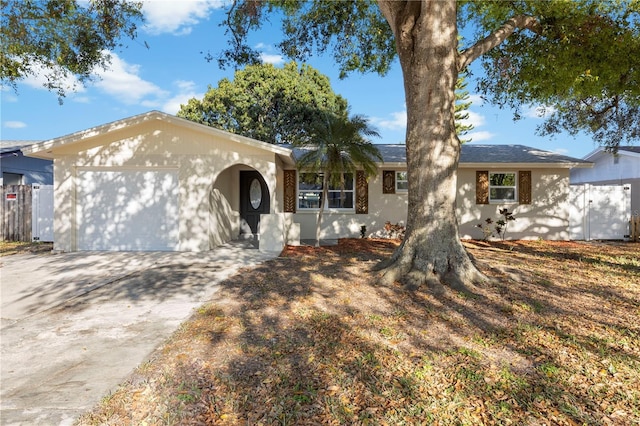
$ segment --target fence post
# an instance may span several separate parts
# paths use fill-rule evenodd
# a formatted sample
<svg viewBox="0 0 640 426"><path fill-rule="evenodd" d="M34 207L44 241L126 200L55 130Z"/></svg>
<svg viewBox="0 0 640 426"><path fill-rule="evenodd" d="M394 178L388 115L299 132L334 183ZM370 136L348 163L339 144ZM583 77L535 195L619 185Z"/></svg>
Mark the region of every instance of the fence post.
<svg viewBox="0 0 640 426"><path fill-rule="evenodd" d="M632 215L630 221L630 240L634 242L640 242L640 215Z"/></svg>

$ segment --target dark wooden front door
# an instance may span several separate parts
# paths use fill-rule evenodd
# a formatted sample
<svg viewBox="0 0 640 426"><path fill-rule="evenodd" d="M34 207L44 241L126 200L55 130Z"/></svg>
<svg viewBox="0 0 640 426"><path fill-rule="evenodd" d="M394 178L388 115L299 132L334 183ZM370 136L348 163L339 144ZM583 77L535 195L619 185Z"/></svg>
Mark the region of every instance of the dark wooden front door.
<svg viewBox="0 0 640 426"><path fill-rule="evenodd" d="M259 231L260 214L269 214L270 209L269 192L266 183L258 171L240 171L240 214L242 222L241 230L241 234L248 234L250 229L252 234L257 235Z"/></svg>

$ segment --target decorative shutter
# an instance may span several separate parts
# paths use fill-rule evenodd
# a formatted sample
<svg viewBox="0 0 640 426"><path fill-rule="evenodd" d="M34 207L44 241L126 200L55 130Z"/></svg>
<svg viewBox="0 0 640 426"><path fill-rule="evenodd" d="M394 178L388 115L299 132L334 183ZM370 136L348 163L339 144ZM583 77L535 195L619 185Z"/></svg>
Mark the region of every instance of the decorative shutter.
<svg viewBox="0 0 640 426"><path fill-rule="evenodd" d="M356 171L356 191L355 195L356 201L356 214L368 214L368 185L367 178L364 171Z"/></svg>
<svg viewBox="0 0 640 426"><path fill-rule="evenodd" d="M297 180L296 175L296 170L284 170L284 212L296 213L296 184Z"/></svg>
<svg viewBox="0 0 640 426"><path fill-rule="evenodd" d="M476 204L489 204L489 171L476 171Z"/></svg>
<svg viewBox="0 0 640 426"><path fill-rule="evenodd" d="M531 204L532 192L531 171L518 171L518 199L520 204Z"/></svg>
<svg viewBox="0 0 640 426"><path fill-rule="evenodd" d="M395 194L395 171L391 170L387 170L383 171L383 194Z"/></svg>

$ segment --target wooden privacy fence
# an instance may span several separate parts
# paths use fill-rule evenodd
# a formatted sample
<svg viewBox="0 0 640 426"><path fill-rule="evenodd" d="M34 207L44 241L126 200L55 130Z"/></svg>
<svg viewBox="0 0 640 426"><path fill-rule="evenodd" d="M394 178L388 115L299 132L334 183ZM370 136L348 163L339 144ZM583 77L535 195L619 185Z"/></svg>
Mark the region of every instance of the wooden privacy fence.
<svg viewBox="0 0 640 426"><path fill-rule="evenodd" d="M631 216L630 223L630 240L636 242L640 242L640 215L633 215L635 216Z"/></svg>
<svg viewBox="0 0 640 426"><path fill-rule="evenodd" d="M0 240L5 241L14 241L31 242L32 238L32 186L28 185L2 185L0 192L1 199L0 206L0 217L2 221L0 224Z"/></svg>

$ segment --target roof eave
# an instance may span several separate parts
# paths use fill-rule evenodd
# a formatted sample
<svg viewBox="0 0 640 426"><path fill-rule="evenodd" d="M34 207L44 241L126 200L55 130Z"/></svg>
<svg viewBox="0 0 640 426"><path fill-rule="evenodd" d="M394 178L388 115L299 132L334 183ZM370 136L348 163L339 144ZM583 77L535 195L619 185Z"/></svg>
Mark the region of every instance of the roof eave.
<svg viewBox="0 0 640 426"><path fill-rule="evenodd" d="M564 168L568 169L575 168L592 168L595 163L589 162L545 163L523 162L478 162L459 162L459 168L472 168L476 169L481 168L515 168L519 169L526 168L532 169L555 168Z"/></svg>
<svg viewBox="0 0 640 426"><path fill-rule="evenodd" d="M211 127L182 118L158 111L152 111L141 114L98 126L46 141L35 144L22 150L24 154L32 157L50 159L54 158L54 150L59 147L66 146L124 128L133 125L152 120L167 120L179 125L199 131L224 137L232 141L241 143L258 148L270 151L276 154L288 157L292 157L292 151L288 148L282 147L235 134Z"/></svg>

